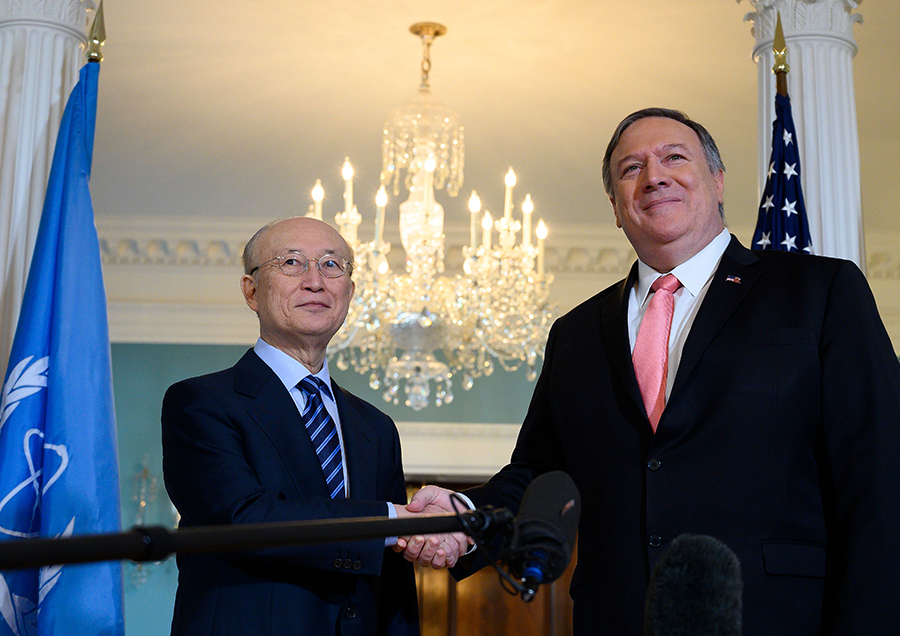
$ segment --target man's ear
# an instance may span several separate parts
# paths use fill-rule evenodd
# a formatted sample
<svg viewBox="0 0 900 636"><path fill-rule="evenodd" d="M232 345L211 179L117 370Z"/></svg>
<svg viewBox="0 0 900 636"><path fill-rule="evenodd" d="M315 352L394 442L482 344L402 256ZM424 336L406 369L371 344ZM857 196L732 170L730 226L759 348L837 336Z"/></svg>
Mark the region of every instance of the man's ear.
<svg viewBox="0 0 900 636"><path fill-rule="evenodd" d="M719 205L724 203L724 181L725 175L724 171L719 169L714 176L714 180L716 185L718 200Z"/></svg>
<svg viewBox="0 0 900 636"><path fill-rule="evenodd" d="M246 303L250 309L257 313L258 313L258 309L257 294L258 290L256 282L252 275L244 274L240 281L241 289Z"/></svg>
<svg viewBox="0 0 900 636"><path fill-rule="evenodd" d="M616 225L618 228L622 228L622 224L616 206L614 197L610 194L609 199L611 204L616 221Z"/></svg>

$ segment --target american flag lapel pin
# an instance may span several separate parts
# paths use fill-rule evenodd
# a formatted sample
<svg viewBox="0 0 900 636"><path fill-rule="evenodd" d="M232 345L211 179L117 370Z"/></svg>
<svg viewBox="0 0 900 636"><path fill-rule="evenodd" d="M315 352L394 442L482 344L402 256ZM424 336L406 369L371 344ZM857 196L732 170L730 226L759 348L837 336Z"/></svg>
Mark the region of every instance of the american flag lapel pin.
<svg viewBox="0 0 900 636"><path fill-rule="evenodd" d="M728 282L736 284L741 284L741 280L740 277L732 275L728 275L726 278L726 282Z"/></svg>

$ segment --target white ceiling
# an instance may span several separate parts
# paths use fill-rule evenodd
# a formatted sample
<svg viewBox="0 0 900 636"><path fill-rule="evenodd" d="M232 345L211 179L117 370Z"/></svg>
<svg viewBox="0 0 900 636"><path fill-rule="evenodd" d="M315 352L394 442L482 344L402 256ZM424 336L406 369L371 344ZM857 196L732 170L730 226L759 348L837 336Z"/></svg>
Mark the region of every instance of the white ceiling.
<svg viewBox="0 0 900 636"><path fill-rule="evenodd" d="M354 162L356 201L370 224L380 168L380 130L388 111L413 97L419 82L420 42L407 29L414 21L441 21L449 30L432 48L431 91L461 116L466 136L465 194L454 200L440 194L449 224L465 225L467 192L475 188L492 211L502 207L504 173L512 165L518 174L517 203L529 191L547 223L614 223L601 186L600 162L612 128L629 112L650 105L680 108L705 125L717 139L727 165L726 211L733 227L753 227L757 201L757 68L750 55L755 42L743 17L754 8L745 0L403 0L387 2L356 0L110 0L105 4L107 40L101 77L92 187L97 217L176 218L268 219L306 212L311 188L319 177L326 187L326 216L342 208L340 168L346 155ZM854 67L859 121L864 215L868 232L900 230L894 202L900 197L900 180L894 178L894 158L900 137L900 86L896 70L900 64L900 2L868 0L858 9L866 21L853 29L859 48ZM389 204L388 221L396 217L396 200Z"/></svg>

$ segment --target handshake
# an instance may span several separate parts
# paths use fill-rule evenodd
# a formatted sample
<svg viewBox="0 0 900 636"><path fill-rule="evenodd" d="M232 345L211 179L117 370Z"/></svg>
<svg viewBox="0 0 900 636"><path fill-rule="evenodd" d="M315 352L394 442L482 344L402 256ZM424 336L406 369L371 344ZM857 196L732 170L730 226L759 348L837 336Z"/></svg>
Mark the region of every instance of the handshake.
<svg viewBox="0 0 900 636"><path fill-rule="evenodd" d="M431 535L427 537L421 535L399 537L397 542L392 548L395 552L402 553L405 559L422 566L436 569L453 567L475 542L463 532ZM426 486L415 494L407 506L394 505L398 518L407 518L417 515L455 514L461 512L458 502L455 507L450 495L455 495L453 491L435 486Z"/></svg>

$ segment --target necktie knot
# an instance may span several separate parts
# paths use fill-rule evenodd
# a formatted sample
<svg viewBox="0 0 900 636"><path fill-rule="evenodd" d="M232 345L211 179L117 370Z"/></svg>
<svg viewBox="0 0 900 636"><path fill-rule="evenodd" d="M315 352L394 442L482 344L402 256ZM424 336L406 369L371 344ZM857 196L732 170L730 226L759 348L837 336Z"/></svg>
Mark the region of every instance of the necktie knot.
<svg viewBox="0 0 900 636"><path fill-rule="evenodd" d="M299 382L297 386L308 396L315 394L323 394L330 396L330 391L327 385L319 378L313 375L308 375Z"/></svg>
<svg viewBox="0 0 900 636"><path fill-rule="evenodd" d="M667 274L658 278L657 278L651 286L651 291L656 292L661 289L672 294L679 289L683 284L672 274Z"/></svg>

